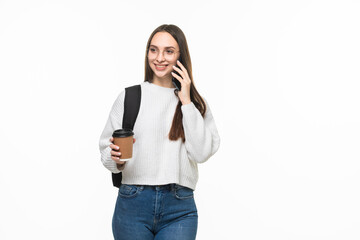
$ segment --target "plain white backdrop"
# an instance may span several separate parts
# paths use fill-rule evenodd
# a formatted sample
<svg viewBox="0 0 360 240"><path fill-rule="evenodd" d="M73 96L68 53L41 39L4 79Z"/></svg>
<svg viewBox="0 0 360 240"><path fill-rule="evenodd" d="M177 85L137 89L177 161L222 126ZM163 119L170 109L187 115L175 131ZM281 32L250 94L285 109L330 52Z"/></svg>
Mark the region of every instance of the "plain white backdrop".
<svg viewBox="0 0 360 240"><path fill-rule="evenodd" d="M0 141L0 240L32 239L73 240L77 239L98 240L112 240L111 221L118 189L112 186L110 174L101 164L98 142L112 105L118 95L125 87L141 83L144 78L144 62L146 42L152 31L161 24L175 24L183 30L187 38L193 64L194 82L200 94L208 100L221 138L220 150L205 163L199 165L200 178L194 193L199 215L198 239L245 240L360 240L360 147L360 57L360 1L308 1L259 1L102 1L96 0L28 1L0 0L0 104L1 108Z"/></svg>

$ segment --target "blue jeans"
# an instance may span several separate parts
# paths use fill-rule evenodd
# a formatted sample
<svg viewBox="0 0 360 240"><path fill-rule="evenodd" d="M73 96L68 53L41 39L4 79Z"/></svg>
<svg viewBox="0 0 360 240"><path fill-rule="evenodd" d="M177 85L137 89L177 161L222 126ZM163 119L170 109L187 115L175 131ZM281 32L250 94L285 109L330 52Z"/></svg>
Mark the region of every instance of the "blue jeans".
<svg viewBox="0 0 360 240"><path fill-rule="evenodd" d="M181 186L177 184L172 184L152 186L148 185L134 185L122 184L119 189L116 204L112 221L112 229L115 240L195 240L197 231L198 221L198 217L193 190L187 187Z"/></svg>

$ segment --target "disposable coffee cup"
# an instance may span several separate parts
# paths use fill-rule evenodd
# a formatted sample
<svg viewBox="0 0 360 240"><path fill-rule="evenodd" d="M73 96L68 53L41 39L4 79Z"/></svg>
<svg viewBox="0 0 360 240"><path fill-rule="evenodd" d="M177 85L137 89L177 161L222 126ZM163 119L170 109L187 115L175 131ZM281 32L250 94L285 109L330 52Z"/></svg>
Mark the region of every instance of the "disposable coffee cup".
<svg viewBox="0 0 360 240"><path fill-rule="evenodd" d="M114 140L113 141L115 145L119 146L119 151L121 152L120 159L122 161L128 161L132 159L133 147L133 136L134 134L132 130L130 129L119 129L114 131L112 136Z"/></svg>

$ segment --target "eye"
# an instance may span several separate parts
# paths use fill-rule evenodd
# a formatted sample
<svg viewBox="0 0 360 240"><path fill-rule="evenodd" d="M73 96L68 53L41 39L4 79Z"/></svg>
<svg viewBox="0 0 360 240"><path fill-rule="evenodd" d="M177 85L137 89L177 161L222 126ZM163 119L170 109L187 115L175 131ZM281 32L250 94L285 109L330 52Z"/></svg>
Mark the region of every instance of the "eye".
<svg viewBox="0 0 360 240"><path fill-rule="evenodd" d="M169 54L173 54L175 52L172 50L167 50L168 55Z"/></svg>
<svg viewBox="0 0 360 240"><path fill-rule="evenodd" d="M151 53L152 52L156 51L154 48L150 48Z"/></svg>

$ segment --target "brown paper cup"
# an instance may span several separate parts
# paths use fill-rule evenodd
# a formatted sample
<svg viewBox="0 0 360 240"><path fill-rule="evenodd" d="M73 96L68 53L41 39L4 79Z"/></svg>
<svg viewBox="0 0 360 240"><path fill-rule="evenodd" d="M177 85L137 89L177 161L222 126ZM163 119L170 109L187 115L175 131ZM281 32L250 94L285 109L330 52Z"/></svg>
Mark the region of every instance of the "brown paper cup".
<svg viewBox="0 0 360 240"><path fill-rule="evenodd" d="M113 135L114 143L115 145L119 146L119 150L117 151L121 152L120 159L122 161L128 161L132 159L133 147L133 134L132 130L128 129L119 129L115 131L114 131Z"/></svg>

